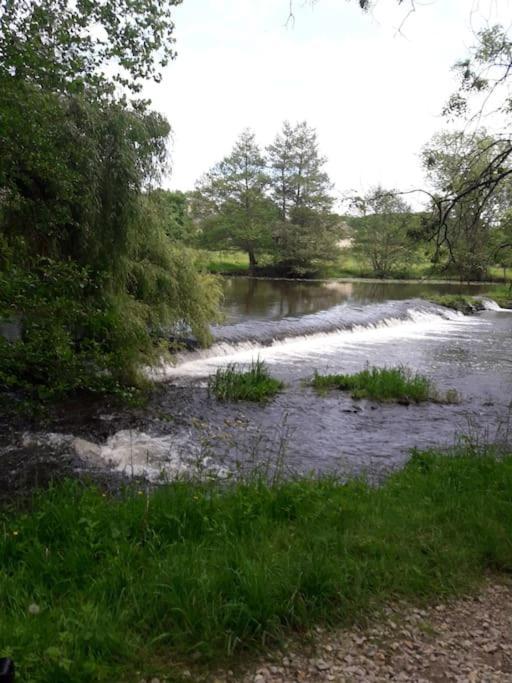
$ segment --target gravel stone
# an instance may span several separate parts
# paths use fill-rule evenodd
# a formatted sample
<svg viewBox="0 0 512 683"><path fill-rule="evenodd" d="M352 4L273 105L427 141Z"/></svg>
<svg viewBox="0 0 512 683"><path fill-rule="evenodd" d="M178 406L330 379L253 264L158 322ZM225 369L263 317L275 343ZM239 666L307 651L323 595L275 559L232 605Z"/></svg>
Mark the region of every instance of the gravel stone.
<svg viewBox="0 0 512 683"><path fill-rule="evenodd" d="M512 683L512 583L500 578L488 579L477 595L441 603L424 610L402 603L391 605L366 628L337 630L313 629L307 644L293 639L279 652L254 666L248 672L228 675L227 683L317 683L328 680L334 683L382 683L391 681L413 683Z"/></svg>

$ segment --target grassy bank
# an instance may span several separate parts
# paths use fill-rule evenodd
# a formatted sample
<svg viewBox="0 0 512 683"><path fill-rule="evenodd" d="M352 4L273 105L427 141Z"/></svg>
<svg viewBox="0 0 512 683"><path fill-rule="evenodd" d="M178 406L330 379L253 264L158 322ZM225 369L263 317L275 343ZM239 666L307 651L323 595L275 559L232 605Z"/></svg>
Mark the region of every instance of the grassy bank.
<svg viewBox="0 0 512 683"><path fill-rule="evenodd" d="M349 249L345 249L333 264L327 266L314 276L325 278L376 278L368 264L362 260L360 256ZM207 265L209 272L226 275L235 274L243 275L249 273L249 263L247 254L240 251L207 251ZM423 280L437 280L458 281L457 276L452 273L433 271L432 264L429 259L423 258L405 268L399 270L390 275L391 278L400 279ZM499 283L504 281L503 269L493 266L488 269L487 280ZM258 264L263 267L268 266L271 262L271 257L262 254Z"/></svg>
<svg viewBox="0 0 512 683"><path fill-rule="evenodd" d="M429 295L425 297L430 301L439 305L447 307L465 314L471 314L485 309L480 296L460 295ZM494 287L483 295L494 301L501 307L507 309L512 309L512 290L508 286Z"/></svg>
<svg viewBox="0 0 512 683"><path fill-rule="evenodd" d="M232 251L228 252L220 251L207 251L207 268L211 273L220 274L241 274L248 273L249 269L249 260L246 253L239 251Z"/></svg>
<svg viewBox="0 0 512 683"><path fill-rule="evenodd" d="M355 374L331 374L323 375L316 372L310 384L320 393L332 389L350 391L353 399L371 399L379 401L395 401L403 403L417 403L429 401L448 403L456 402L458 396L454 390L449 391L442 395L428 377L414 372L408 368L400 366L393 368L382 368L370 367Z"/></svg>
<svg viewBox="0 0 512 683"><path fill-rule="evenodd" d="M502 286L500 287L494 288L488 293L488 297L494 300L500 307L508 309L512 309L512 286Z"/></svg>
<svg viewBox="0 0 512 683"><path fill-rule="evenodd" d="M468 315L484 309L484 307L480 299L469 295L428 295L428 300L438 305L443 306L462 313Z"/></svg>
<svg viewBox="0 0 512 683"><path fill-rule="evenodd" d="M418 601L470 589L486 570L512 571L512 456L501 460L468 452L452 458L431 453L415 455L407 467L376 490L356 481L343 486L333 479L287 481L271 487L260 481L234 484L226 490L212 484L181 483L164 487L149 496L133 491L113 500L92 487L70 482L36 496L30 512L7 510L1 514L0 654L15 657L21 681L133 681L152 675L179 680L174 667L202 661L216 663L233 654L270 643L289 629L303 629L317 622L342 624L351 622L370 608L399 597Z"/></svg>

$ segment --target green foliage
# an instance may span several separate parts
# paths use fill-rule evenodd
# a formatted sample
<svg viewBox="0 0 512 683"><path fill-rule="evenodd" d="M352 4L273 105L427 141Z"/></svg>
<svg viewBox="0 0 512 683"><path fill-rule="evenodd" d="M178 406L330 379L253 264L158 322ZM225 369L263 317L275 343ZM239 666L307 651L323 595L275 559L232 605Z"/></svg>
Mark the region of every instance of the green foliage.
<svg viewBox="0 0 512 683"><path fill-rule="evenodd" d="M318 272L322 268L334 263L339 254L338 243L342 234L342 229L338 217L329 213L319 213L304 207L291 209L289 220L277 223L274 229L275 248L274 246L275 259L281 271L297 276Z"/></svg>
<svg viewBox="0 0 512 683"><path fill-rule="evenodd" d="M277 217L277 212L265 194L268 178L265 168L265 161L251 131L245 130L237 140L230 155L226 157L209 171L199 182L193 201L193 211L201 223L202 230L201 245L207 247L241 249L247 252L252 270L257 264L257 252L268 251L272 243L272 225Z"/></svg>
<svg viewBox="0 0 512 683"><path fill-rule="evenodd" d="M224 368L219 368L215 374L210 377L208 388L210 393L220 400L224 401L228 400L233 401L244 400L260 402L264 401L278 393L283 387L283 382L271 377L264 363L259 359L252 362L249 370L239 370L235 364L231 364Z"/></svg>
<svg viewBox="0 0 512 683"><path fill-rule="evenodd" d="M439 394L429 379L425 376L418 373L414 373L406 367L401 366L394 368L380 368L372 367L351 375L344 374L326 375L315 374L311 383L313 387L319 391L324 391L330 389L347 390L352 392L352 397L359 400L364 398L385 401L391 400L405 403L430 401L443 402L457 402L456 394L452 391L443 398Z"/></svg>
<svg viewBox="0 0 512 683"><path fill-rule="evenodd" d="M285 221L291 218L291 212L295 209L307 209L325 214L331 209L333 202L330 192L332 188L328 175L323 169L327 159L320 156L316 133L305 121L298 123L294 126L285 120L281 131L276 137L273 143L267 148L272 198L279 208L281 221Z"/></svg>
<svg viewBox="0 0 512 683"><path fill-rule="evenodd" d="M20 88L12 82L10 88L0 93L0 110L3 116L2 138L4 143L0 164L0 182L3 189L1 227L8 240L23 238L28 253L58 259L72 259L80 264L111 273L113 287L123 275L126 257L137 239L139 196L148 180L157 177L165 156L169 125L159 114L132 109L117 103L92 103L81 97L64 97L42 92L28 85ZM26 113L28 107L32 113L27 123Z"/></svg>
<svg viewBox="0 0 512 683"><path fill-rule="evenodd" d="M358 198L357 207L363 216L350 220L354 232L353 243L353 250L356 254L370 265L373 275L382 278L392 275L417 260L416 251L410 234L416 230L418 223L418 219L412 212L406 202L393 191L386 190L381 187L376 187L364 197Z"/></svg>
<svg viewBox="0 0 512 683"><path fill-rule="evenodd" d="M138 321L127 320L114 305L102 296L99 284L89 271L74 264L41 259L28 271L14 267L0 275L0 318L17 321L22 331L21 339L10 342L0 336L0 392L20 390L28 397L42 400L60 397L72 391L83 390L122 393L121 382L137 356L136 350L144 339L145 331Z"/></svg>
<svg viewBox="0 0 512 683"><path fill-rule="evenodd" d="M126 263L126 285L124 290L105 286L106 275L78 265L72 261L62 262L42 258L33 260L30 270L14 266L0 273L0 319L18 321L22 331L21 339L13 342L0 336L0 391L21 391L24 396L41 400L60 398L73 391L110 392L126 397L131 395L130 387L144 385L140 364L155 362L166 349L166 340L171 332L186 325L203 344L209 341L209 320L215 317L220 293L218 283L199 269L196 253L183 248L179 250L169 242L162 227L155 226L146 220L139 233L140 241Z"/></svg>
<svg viewBox="0 0 512 683"><path fill-rule="evenodd" d="M494 157L503 153L502 171L506 172L506 144L498 138L493 140L483 129L471 135L460 132L443 133L436 135L423 151L423 160L429 179L438 192L459 196L444 220L446 246L435 254L436 258L452 268L462 280L482 280L486 278L489 266L498 258L495 229L510 203L510 181L499 182L490 190L486 183L482 182L482 177L494 163Z"/></svg>
<svg viewBox="0 0 512 683"><path fill-rule="evenodd" d="M315 131L304 122L293 127L285 121L282 132L268 149L266 159L256 143L254 134L246 129L238 139L230 155L226 157L199 181L192 203L194 215L200 226L201 235L199 241L201 246L211 249L245 250L248 254L250 271L255 272L261 253L271 258L279 271L297 275L318 271L319 267L335 259L342 232L337 218L329 212L333 202L329 194L331 187L327 174L322 170L325 160L319 154Z"/></svg>
<svg viewBox="0 0 512 683"><path fill-rule="evenodd" d="M6 106L6 93L0 94L0 105L5 113L5 152L0 161L2 196L0 262L2 316L18 319L23 327L23 339L13 344L1 338L0 384L3 389L17 389L41 399L63 396L71 390L121 391L121 384L140 383L139 364L155 360L161 337L175 326L188 326L204 344L209 340L208 322L215 316L219 288L199 270L194 252L174 245L159 212L151 209L149 196L141 193L148 178L156 174L163 159L168 125L160 116L128 109L118 104L93 105L78 98L65 98L24 88ZM33 125L17 127L25 105L31 107Z"/></svg>
<svg viewBox="0 0 512 683"><path fill-rule="evenodd" d="M136 92L140 90L140 81L149 78L159 80L160 69L174 56L172 35L174 26L170 10L182 0L166 0L156 3L149 3L144 0L118 0L114 3L104 0L73 2L69 0L36 0L29 2L15 2L7 0L0 4L0 83L3 77L13 78L19 83L31 83L43 91L113 95L115 86L120 84Z"/></svg>
<svg viewBox="0 0 512 683"><path fill-rule="evenodd" d="M191 244L195 241L196 235L196 229L189 212L189 204L187 195L179 191L170 191L159 188L151 191L147 194L147 200L144 206L148 212L153 212L156 214L155 218L164 228L166 235L175 242L179 242Z"/></svg>
<svg viewBox="0 0 512 683"><path fill-rule="evenodd" d="M166 486L146 497L133 490L111 499L92 487L70 482L37 495L29 511L4 510L1 516L0 555L0 598L3 606L0 627L0 654L14 657L21 681L55 681L79 683L126 680L156 676L177 679L176 662L189 666L199 657L214 666L227 656L268 645L293 629L305 629L317 623L348 624L397 598L420 602L469 590L490 571L512 571L512 457L500 459L469 451L452 457L431 453L416 453L404 470L392 476L382 487L372 488L360 482L341 483L334 478L285 480L271 486L257 480L227 485L180 483Z"/></svg>
<svg viewBox="0 0 512 683"><path fill-rule="evenodd" d="M113 94L120 83L138 89L138 80L156 75L172 52L170 8L178 2L170 0L158 4L132 0L85 2L49 0L26 3L0 3L0 147L0 316L15 320L21 328L21 339L9 342L0 336L0 389L18 391L40 399L59 397L76 390L126 392L141 381L140 365L154 361L165 345L165 338L179 329L195 334L201 343L209 342L209 321L215 317L220 290L212 278L206 275L196 253L180 244L187 228L184 198L151 191L165 166L169 123L159 114L148 110L146 102L130 102ZM167 212L171 198L175 213Z"/></svg>

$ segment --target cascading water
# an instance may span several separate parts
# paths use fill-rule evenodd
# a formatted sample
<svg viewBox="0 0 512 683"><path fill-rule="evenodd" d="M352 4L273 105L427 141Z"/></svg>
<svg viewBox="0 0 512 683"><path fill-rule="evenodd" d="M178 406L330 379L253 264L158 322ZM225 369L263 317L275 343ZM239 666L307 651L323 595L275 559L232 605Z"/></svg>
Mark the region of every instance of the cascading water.
<svg viewBox="0 0 512 683"><path fill-rule="evenodd" d="M161 379L208 375L220 365L231 363L249 363L256 358L271 362L285 361L288 356L295 358L299 356L305 359L327 353L328 349L337 349L359 343L374 343L425 331L431 333L435 328L440 332L450 327L448 323L456 321L462 324L471 324L471 319L449 309L418 299L399 301L391 301L364 306L344 304L314 314L273 320L250 320L212 328L214 343L209 349L178 354L175 364L163 366L152 375Z"/></svg>
<svg viewBox="0 0 512 683"><path fill-rule="evenodd" d="M157 481L184 476L223 476L240 468L283 461L293 472L336 471L346 476L370 472L377 478L404 462L413 447L451 446L459 434L506 433L512 390L512 317L488 299L483 300L485 310L469 317L417 298L427 285L325 283L257 282L232 280L227 283L226 323L213 328L214 343L210 349L180 353L175 363L150 371L161 382L149 406L143 410L129 411L87 420L87 429L72 414L53 431L61 434L38 434L18 439L22 450L70 452L84 462ZM368 365L405 365L428 376L443 391L454 388L463 399L456 405L421 404L408 407L353 400L347 393L334 391L319 397L306 383L315 371L354 372ZM267 404L223 403L207 395L206 378L227 363L246 364L259 357L267 364L271 373L286 383L283 392ZM449 293L448 285L430 289L432 294Z"/></svg>

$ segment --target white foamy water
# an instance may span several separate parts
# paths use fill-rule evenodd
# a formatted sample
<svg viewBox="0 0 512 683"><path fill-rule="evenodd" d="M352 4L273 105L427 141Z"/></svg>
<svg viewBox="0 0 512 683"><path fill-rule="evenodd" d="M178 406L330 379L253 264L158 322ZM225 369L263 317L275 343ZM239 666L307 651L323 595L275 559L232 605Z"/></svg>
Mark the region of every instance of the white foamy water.
<svg viewBox="0 0 512 683"><path fill-rule="evenodd" d="M153 373L154 378L164 380L169 378L206 377L215 372L217 368L233 363L244 365L250 363L258 358L270 365L275 363L284 364L303 361L306 366L319 361L326 362L330 355L352 350L360 352L365 348L387 343L394 340L424 338L435 336L439 341L443 337L447 339L464 327L483 323L473 318L468 317L454 311L443 310L441 314L412 309L406 311L407 318L391 318L364 325L355 325L351 328L327 332L321 332L276 340L272 343L264 345L252 342L243 342L235 344L219 343L204 351L180 354L176 365L166 365Z"/></svg>
<svg viewBox="0 0 512 683"><path fill-rule="evenodd" d="M483 305L486 310L512 313L512 309L507 309L503 308L495 301L491 299L486 298L482 298L481 301Z"/></svg>
<svg viewBox="0 0 512 683"><path fill-rule="evenodd" d="M104 444L98 444L70 434L44 433L24 433L22 442L25 447L46 445L55 448L68 449L85 462L93 466L109 467L131 477L143 477L148 480L164 482L187 478L227 478L230 470L217 464L209 457L204 457L191 442L187 435L152 436L136 430L121 430L109 437Z"/></svg>

